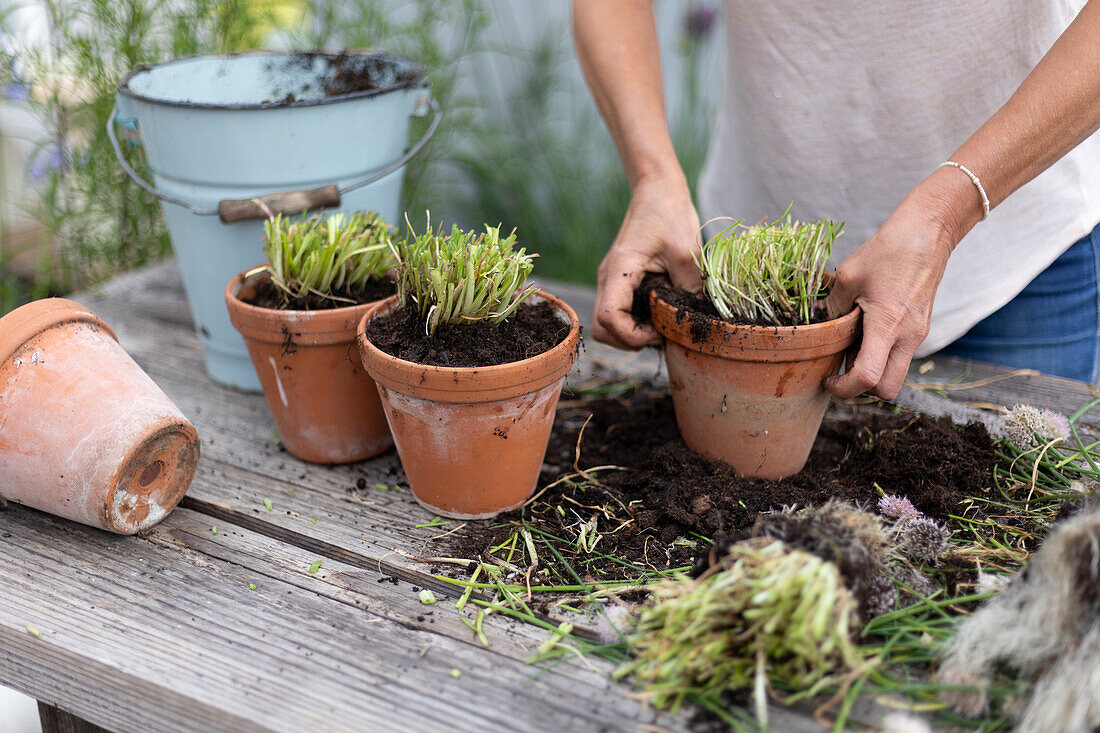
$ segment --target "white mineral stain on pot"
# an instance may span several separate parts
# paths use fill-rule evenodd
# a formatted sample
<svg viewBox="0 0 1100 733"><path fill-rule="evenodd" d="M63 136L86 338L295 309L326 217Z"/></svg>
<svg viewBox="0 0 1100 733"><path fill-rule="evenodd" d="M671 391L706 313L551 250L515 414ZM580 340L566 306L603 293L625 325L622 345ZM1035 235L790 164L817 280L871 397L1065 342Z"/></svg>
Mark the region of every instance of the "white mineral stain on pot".
<svg viewBox="0 0 1100 733"><path fill-rule="evenodd" d="M274 375L280 399L284 407L288 407L288 400L279 376L279 369L273 356L269 356L268 359Z"/></svg>

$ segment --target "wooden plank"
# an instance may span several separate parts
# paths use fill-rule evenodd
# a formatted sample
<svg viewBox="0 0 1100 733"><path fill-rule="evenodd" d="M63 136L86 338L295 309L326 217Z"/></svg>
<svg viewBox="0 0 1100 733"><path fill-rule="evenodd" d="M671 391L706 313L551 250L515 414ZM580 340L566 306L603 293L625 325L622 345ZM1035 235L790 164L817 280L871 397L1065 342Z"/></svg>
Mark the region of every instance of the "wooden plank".
<svg viewBox="0 0 1100 733"><path fill-rule="evenodd" d="M333 730L449 728L463 730L497 728L634 730L640 724L675 724L630 700L602 674L533 668L516 659L407 624L269 575L257 582L257 571L179 546L112 536L15 506L0 518L7 549L0 579L6 601L0 608L0 681L111 730ZM359 571L336 567L345 585Z"/></svg>
<svg viewBox="0 0 1100 733"><path fill-rule="evenodd" d="M945 356L935 356L914 363L907 380L912 385L919 385L923 391L937 393L957 403L972 405L990 404L1011 407L1017 403L1029 404L1069 415L1100 394L1095 385L1045 374L1021 374L1013 370L985 363ZM1094 407L1082 417L1081 424L1094 429L1100 429L1100 407ZM923 375L919 373L921 366L930 361L934 367Z"/></svg>
<svg viewBox="0 0 1100 733"><path fill-rule="evenodd" d="M476 614L471 612L460 614L444 596L428 607L421 603L418 596L419 587L404 581L389 582L379 573L327 559L317 573L309 573L308 567L314 556L298 548L234 525L223 525L216 534L211 532L207 515L181 508L146 537L150 542L171 546L178 545L255 572L258 578L269 578L288 583L400 624L404 627L445 635L485 653L500 654L516 661L527 662L535 654L538 645L550 637L549 632L501 615L487 616L482 626L489 643L485 649L461 617L473 620ZM583 662L571 657L555 664L555 671L574 680L578 688L591 688L603 695L626 696L631 688L625 683L614 683L609 679L615 665L603 659L591 657ZM771 706L769 716L776 729L795 733L821 730L806 709ZM690 726L690 711L685 711L678 716L660 715L656 722L666 731ZM625 712L628 717L640 715L639 724L645 726L649 715L627 701ZM859 710L865 721L880 717L880 711Z"/></svg>
<svg viewBox="0 0 1100 733"><path fill-rule="evenodd" d="M342 489L334 493L320 487L282 482L228 465L204 460L199 467L199 474L182 506L207 515L208 528L229 523L325 557L356 567L374 570L428 588L445 597L458 595L455 587L432 578L427 566L412 560L410 556L431 553L430 539L457 526L455 522L443 527L415 528L414 524L430 522L432 515L425 512L406 493L402 501L407 514L390 514L385 510L396 505L372 506L354 503ZM274 510L267 511L262 499L270 497ZM282 487L295 488L294 494L287 493Z"/></svg>
<svg viewBox="0 0 1100 733"><path fill-rule="evenodd" d="M454 608L455 586L446 585L447 595L438 594L436 603L427 606L420 601L418 593L423 586L414 579L410 582L394 576L387 570L348 564L233 524L219 524L215 535L208 515L186 509L180 509L145 537L149 542L168 548L181 548L236 565L253 573L257 584L273 579L357 608L372 615L398 623L407 628L444 635L481 650L485 648L461 618L474 619L478 607L472 603L462 615ZM550 632L501 616L491 616L482 626L489 643L488 650L525 663L533 655L533 650L550 636ZM309 570L318 559L322 562L316 573ZM573 669L563 669L563 674L572 675ZM605 666L598 660L594 660L595 666Z"/></svg>

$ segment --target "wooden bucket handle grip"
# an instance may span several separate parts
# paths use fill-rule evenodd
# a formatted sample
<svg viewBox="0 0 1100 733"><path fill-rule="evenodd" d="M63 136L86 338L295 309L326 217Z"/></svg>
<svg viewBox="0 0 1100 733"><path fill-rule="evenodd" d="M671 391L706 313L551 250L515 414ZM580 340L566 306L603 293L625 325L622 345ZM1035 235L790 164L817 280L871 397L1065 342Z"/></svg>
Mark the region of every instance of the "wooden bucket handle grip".
<svg viewBox="0 0 1100 733"><path fill-rule="evenodd" d="M249 199L232 200L228 199L220 201L217 206L218 216L223 223L230 223L254 219L261 219L280 214L290 216L317 209L337 207L342 203L339 188L334 183L313 189L279 192Z"/></svg>

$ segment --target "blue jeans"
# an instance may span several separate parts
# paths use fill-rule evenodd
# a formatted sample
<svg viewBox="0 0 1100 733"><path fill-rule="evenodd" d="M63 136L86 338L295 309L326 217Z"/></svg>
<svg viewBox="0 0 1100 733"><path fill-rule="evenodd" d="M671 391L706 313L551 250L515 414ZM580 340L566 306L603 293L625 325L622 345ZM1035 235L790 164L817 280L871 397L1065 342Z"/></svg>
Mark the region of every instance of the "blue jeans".
<svg viewBox="0 0 1100 733"><path fill-rule="evenodd" d="M1010 302L977 324L964 335L938 353L993 363L1009 367L1035 369L1045 373L1095 383L1100 365L1100 223L1090 233L1075 243Z"/></svg>

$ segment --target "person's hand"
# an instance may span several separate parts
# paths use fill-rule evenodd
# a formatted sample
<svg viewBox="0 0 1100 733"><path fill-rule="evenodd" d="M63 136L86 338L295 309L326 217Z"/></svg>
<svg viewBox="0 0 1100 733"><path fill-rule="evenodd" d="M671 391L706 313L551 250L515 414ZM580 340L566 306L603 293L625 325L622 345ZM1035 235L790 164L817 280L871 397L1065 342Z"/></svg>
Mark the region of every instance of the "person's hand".
<svg viewBox="0 0 1100 733"><path fill-rule="evenodd" d="M915 351L928 333L934 298L950 254L962 235L975 222L972 199L976 195L963 176L960 181L937 175L926 180L905 199L878 231L839 266L835 282L825 303L831 317L847 314L856 303L863 309L863 336L856 355L844 374L828 378L824 386L838 398L851 398L866 392L886 400L893 400L900 391ZM960 214L951 213L960 208L965 210Z"/></svg>
<svg viewBox="0 0 1100 733"><path fill-rule="evenodd" d="M599 267L597 293L592 322L592 335L596 340L621 348L638 349L648 345L659 345L662 339L652 327L637 324L631 314L633 295L647 272L668 273L674 286L696 291L701 288L701 278L691 255L701 247L699 219L682 174L672 178L639 181L634 187L629 207L617 237Z"/></svg>

